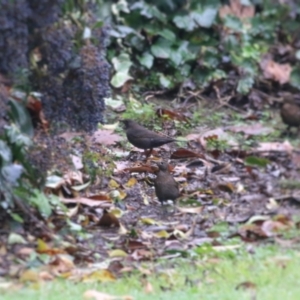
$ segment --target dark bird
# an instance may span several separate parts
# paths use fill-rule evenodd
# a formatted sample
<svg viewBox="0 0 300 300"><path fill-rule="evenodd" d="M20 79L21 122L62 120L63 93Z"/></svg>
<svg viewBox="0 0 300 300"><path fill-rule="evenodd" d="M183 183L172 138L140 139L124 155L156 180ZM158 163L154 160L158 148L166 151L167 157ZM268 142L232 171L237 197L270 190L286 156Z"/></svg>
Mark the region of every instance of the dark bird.
<svg viewBox="0 0 300 300"><path fill-rule="evenodd" d="M162 162L158 163L159 170L157 174L157 176L154 182L155 190L156 195L158 199L162 204L168 200L172 200L174 202L179 196L179 190L178 183L174 180L173 176L169 173L168 166L169 165L165 162Z"/></svg>
<svg viewBox="0 0 300 300"><path fill-rule="evenodd" d="M287 130L289 131L291 128L292 127L300 127L300 106L293 98L289 97L287 98L285 98L282 106L281 107L280 114L283 122L288 126Z"/></svg>
<svg viewBox="0 0 300 300"><path fill-rule="evenodd" d="M151 155L153 148L159 147L165 144L175 141L172 137L163 136L148 129L140 125L134 121L129 119L125 119L121 121L125 127L126 135L129 142L136 147L145 150L150 149L150 151L147 156L147 158Z"/></svg>

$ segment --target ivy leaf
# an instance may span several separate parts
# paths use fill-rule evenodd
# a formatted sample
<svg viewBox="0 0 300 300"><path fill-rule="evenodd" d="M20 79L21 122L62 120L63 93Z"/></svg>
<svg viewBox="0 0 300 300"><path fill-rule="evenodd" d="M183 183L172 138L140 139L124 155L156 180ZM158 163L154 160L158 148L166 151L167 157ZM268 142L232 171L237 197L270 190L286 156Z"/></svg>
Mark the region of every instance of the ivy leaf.
<svg viewBox="0 0 300 300"><path fill-rule="evenodd" d="M29 136L29 137L33 137L34 132L33 127L30 116L27 110L23 104L12 99L10 99L9 104L11 108L11 116L14 121L18 126L19 127L21 132Z"/></svg>
<svg viewBox="0 0 300 300"><path fill-rule="evenodd" d="M169 57L170 59L176 67L180 65L182 63L183 59L181 53L177 50L171 50L170 53L170 57Z"/></svg>
<svg viewBox="0 0 300 300"><path fill-rule="evenodd" d="M0 159L1 163L2 161L1 166L6 165L2 162L9 163L12 161L12 155L11 151L9 147L4 141L0 140L0 155L1 161Z"/></svg>
<svg viewBox="0 0 300 300"><path fill-rule="evenodd" d="M114 75L111 80L111 84L116 88L120 88L129 80L134 78L129 75L130 74L120 72Z"/></svg>
<svg viewBox="0 0 300 300"><path fill-rule="evenodd" d="M241 20L234 16L228 15L224 18L224 20L225 26L237 32L241 32L243 29L243 25L241 21Z"/></svg>
<svg viewBox="0 0 300 300"><path fill-rule="evenodd" d="M37 207L41 214L42 214L46 217L49 217L52 211L49 199L45 194L37 190L34 190L33 196L32 196L28 199L31 204Z"/></svg>
<svg viewBox="0 0 300 300"><path fill-rule="evenodd" d="M110 36L112 36L118 38L123 38L132 33L136 33L135 30L130 27L122 25L119 25L114 28L116 29L111 29L110 32Z"/></svg>
<svg viewBox="0 0 300 300"><path fill-rule="evenodd" d="M128 80L132 79L132 77L128 74L132 63L130 60L129 56L127 53L123 53L117 57L112 58L112 63L116 72L116 74L112 77L111 82L111 83L114 87L119 88L123 86Z"/></svg>
<svg viewBox="0 0 300 300"><path fill-rule="evenodd" d="M217 8L209 7L207 7L203 10L198 10L194 11L191 13L191 17L199 26L207 28L210 28L214 22L217 14Z"/></svg>
<svg viewBox="0 0 300 300"><path fill-rule="evenodd" d="M154 45L151 46L151 51L154 56L158 58L166 59L170 57L171 51L171 46L172 46L171 42L163 38L159 38Z"/></svg>
<svg viewBox="0 0 300 300"><path fill-rule="evenodd" d="M173 21L177 27L181 29L185 29L187 31L192 31L195 27L196 24L195 23L192 18L188 15L184 16L175 16L173 19Z"/></svg>
<svg viewBox="0 0 300 300"><path fill-rule="evenodd" d="M166 75L160 74L159 79L161 86L165 88L170 88L172 86L172 82L165 76Z"/></svg>
<svg viewBox="0 0 300 300"><path fill-rule="evenodd" d="M114 67L115 71L119 72L123 72L124 73L128 72L132 64L132 63L128 54L127 53L123 53L117 57L115 57L112 59L112 63Z"/></svg>
<svg viewBox="0 0 300 300"><path fill-rule="evenodd" d="M166 15L160 11L158 9L155 5L149 5L146 3L142 1L141 1L133 4L130 8L132 10L140 10L140 14L148 19L155 18L160 21L164 23L166 22Z"/></svg>
<svg viewBox="0 0 300 300"><path fill-rule="evenodd" d="M188 47L189 46L189 42L185 41L181 41L179 46L178 51L182 57L183 61L185 62L190 60L194 60L196 58L196 54L191 52Z"/></svg>
<svg viewBox="0 0 300 300"><path fill-rule="evenodd" d="M239 80L237 88L237 91L242 94L247 94L250 90L252 87L254 83L254 78L250 76L243 78Z"/></svg>
<svg viewBox="0 0 300 300"><path fill-rule="evenodd" d="M168 29L164 29L161 31L156 33L159 35L170 41L174 41L173 42L176 40L176 36L173 31L172 31Z"/></svg>
<svg viewBox="0 0 300 300"><path fill-rule="evenodd" d="M146 68L151 69L151 68L153 65L154 58L153 55L148 52L144 52L142 56L138 58L139 61L141 65L145 66Z"/></svg>
<svg viewBox="0 0 300 300"><path fill-rule="evenodd" d="M20 177L23 171L23 167L21 165L15 164L11 164L2 168L1 172L3 176L9 184L13 185L17 185L17 181Z"/></svg>

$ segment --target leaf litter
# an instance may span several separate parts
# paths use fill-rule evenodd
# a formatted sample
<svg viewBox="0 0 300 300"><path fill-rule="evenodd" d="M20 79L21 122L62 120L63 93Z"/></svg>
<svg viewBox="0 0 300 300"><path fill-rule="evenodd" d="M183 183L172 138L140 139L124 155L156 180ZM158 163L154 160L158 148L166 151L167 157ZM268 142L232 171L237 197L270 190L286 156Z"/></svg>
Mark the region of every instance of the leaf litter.
<svg viewBox="0 0 300 300"><path fill-rule="evenodd" d="M136 151L134 147L120 143L123 139L113 129L98 131L97 143L91 142L87 145L69 140L77 150L69 154L69 168L65 165L60 176L53 172L46 183L47 194L56 194L66 206L66 211L59 209L46 220L53 230L47 233L41 231L36 233L37 238L25 233L21 235L24 242L17 241L0 247L8 253L5 258L6 266L5 273L24 282L41 282L60 277L76 281L109 282L140 267L140 262L152 262L158 258L169 259L187 255L189 252L208 244L216 251L234 251L242 244L226 245L227 241L236 236L241 242L252 243L273 239L274 243L292 248L300 240L286 239L284 233L295 229L297 225L292 218L300 213L299 202L295 201L296 190L291 191L281 184L282 179L299 181L298 151L287 141L258 143L241 153L237 152L239 145L231 140L229 132L237 133L241 132L250 136L270 133L271 129L258 125L224 127L204 132L200 131L188 134L186 148L171 146L158 148L146 163L140 161L141 155L131 155L128 149ZM162 207L154 194L153 181L157 169L156 162L169 159L169 170L180 185L180 196L175 207ZM106 153L95 162L101 171L93 181L85 169L84 152L87 147L89 152ZM96 299L125 299L130 296L114 296L88 290L84 296ZM225 240L220 233L210 230L221 222L227 223L227 236ZM26 269L27 262L37 263L41 254L45 257L39 269ZM210 142L215 148L222 139L229 141L225 149L211 149ZM165 109L161 114L171 116L180 121L186 123L187 117L181 118ZM145 279L142 283L147 294L153 292L152 285ZM25 263L18 265L12 263L13 255ZM120 157L114 149L130 155ZM77 239L77 232L86 236L82 239ZM171 131L176 135L176 127Z"/></svg>

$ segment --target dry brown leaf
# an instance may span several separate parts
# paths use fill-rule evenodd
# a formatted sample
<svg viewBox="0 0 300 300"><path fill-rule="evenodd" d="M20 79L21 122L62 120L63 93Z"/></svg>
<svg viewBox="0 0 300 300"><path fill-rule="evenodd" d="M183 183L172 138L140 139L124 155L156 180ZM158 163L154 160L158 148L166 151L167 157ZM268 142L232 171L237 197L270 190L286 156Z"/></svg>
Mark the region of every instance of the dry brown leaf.
<svg viewBox="0 0 300 300"><path fill-rule="evenodd" d="M230 5L226 5L222 6L219 10L219 14L221 18L223 18L228 15L232 15L242 20L247 18L251 18L254 16L255 12L255 8L254 6L250 6L242 5L240 2L240 0L230 0Z"/></svg>
<svg viewBox="0 0 300 300"><path fill-rule="evenodd" d="M119 135L114 133L113 134L113 130L108 130L98 129L92 136L90 139L91 142L94 143L102 145L112 145L120 141L124 139Z"/></svg>
<svg viewBox="0 0 300 300"><path fill-rule="evenodd" d="M74 185L75 181L76 182L80 184L83 184L83 174L79 171L68 171L63 177L63 179L66 181L64 182L70 185L70 186Z"/></svg>
<svg viewBox="0 0 300 300"><path fill-rule="evenodd" d="M203 159L205 158L203 154L199 154L187 149L183 148L180 148L178 149L172 153L170 158L173 159L191 158L194 157L203 158Z"/></svg>
<svg viewBox="0 0 300 300"><path fill-rule="evenodd" d="M145 173L143 172L150 173L154 173L159 169L155 166L153 166L146 164L144 164L139 166L128 168L126 168L122 171L126 172L135 173Z"/></svg>
<svg viewBox="0 0 300 300"><path fill-rule="evenodd" d="M234 193L236 189L234 185L230 182L227 182L223 183L219 183L217 186L220 190L226 192L230 193Z"/></svg>
<svg viewBox="0 0 300 300"><path fill-rule="evenodd" d="M179 112L173 111L167 109L159 108L158 110L157 108L156 114L160 117L164 116L168 116L169 118L173 120L175 119L181 121L183 121L189 124L190 123L187 117L183 115L183 114Z"/></svg>
<svg viewBox="0 0 300 300"><path fill-rule="evenodd" d="M90 196L87 198L89 199L101 201L107 201L111 202L112 201L110 197L108 196L110 195L104 194L98 194Z"/></svg>
<svg viewBox="0 0 300 300"><path fill-rule="evenodd" d="M264 56L266 57L263 57L260 63L260 66L266 79L270 79L279 82L280 84L284 84L289 82L292 69L292 67L288 64L281 64L277 63L270 58L269 56Z"/></svg>
<svg viewBox="0 0 300 300"><path fill-rule="evenodd" d="M27 107L41 123L44 130L47 131L49 128L49 123L46 119L46 118L42 109L42 104L40 100L33 95L29 95L27 98L27 103L26 105Z"/></svg>
<svg viewBox="0 0 300 300"><path fill-rule="evenodd" d="M52 274L58 276L59 276L65 273L69 272L75 268L75 266L73 262L68 255L58 255L48 264L48 268L51 273Z"/></svg>
<svg viewBox="0 0 300 300"><path fill-rule="evenodd" d="M260 225L252 224L247 224L242 226L241 226L238 232L238 234L242 239L243 240L247 242L251 242L256 241L267 238L270 236L263 230L262 229Z"/></svg>
<svg viewBox="0 0 300 300"><path fill-rule="evenodd" d="M54 276L50 274L50 273L46 271L42 271L41 273L40 271L39 278L45 281L50 281L54 279Z"/></svg>

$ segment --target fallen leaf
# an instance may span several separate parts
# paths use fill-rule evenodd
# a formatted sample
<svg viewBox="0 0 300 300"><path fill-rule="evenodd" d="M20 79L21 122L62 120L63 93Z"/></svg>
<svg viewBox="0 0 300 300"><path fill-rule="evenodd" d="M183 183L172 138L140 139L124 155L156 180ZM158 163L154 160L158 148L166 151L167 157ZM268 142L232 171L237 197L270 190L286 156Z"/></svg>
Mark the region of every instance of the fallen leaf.
<svg viewBox="0 0 300 300"><path fill-rule="evenodd" d="M262 59L260 63L260 66L266 79L270 79L279 82L280 84L284 84L289 82L292 69L292 67L288 64L281 64L277 63L271 59L269 55L265 55Z"/></svg>
<svg viewBox="0 0 300 300"><path fill-rule="evenodd" d="M82 158L74 155L71 155L71 159L75 168L78 170L82 169L83 167Z"/></svg>
<svg viewBox="0 0 300 300"><path fill-rule="evenodd" d="M123 171L129 172L132 173L145 173L143 172L150 173L154 173L159 169L155 166L153 166L145 164L145 165L138 166L134 167L128 168L123 169Z"/></svg>
<svg viewBox="0 0 300 300"><path fill-rule="evenodd" d="M167 238L171 235L165 230L162 230L154 234L156 237L161 238Z"/></svg>
<svg viewBox="0 0 300 300"><path fill-rule="evenodd" d="M114 189L119 187L119 184L113 179L111 179L108 184L110 188L114 188Z"/></svg>
<svg viewBox="0 0 300 300"><path fill-rule="evenodd" d="M195 157L204 159L205 158L203 154L199 154L187 149L181 148L178 149L172 153L170 158L172 159L176 159L189 158Z"/></svg>
<svg viewBox="0 0 300 300"><path fill-rule="evenodd" d="M246 135L250 136L261 135L266 135L271 133L274 132L274 129L269 127L263 126L262 124L258 123L253 123L255 124L247 125L241 125L231 126L226 129L228 130L237 133L242 132Z"/></svg>
<svg viewBox="0 0 300 300"><path fill-rule="evenodd" d="M130 188L131 187L133 187L136 183L137 185L137 179L135 177L131 177L127 183L126 182L126 186Z"/></svg>
<svg viewBox="0 0 300 300"><path fill-rule="evenodd" d="M116 280L116 278L109 270L105 269L101 269L92 272L89 274L84 275L82 279L84 283L85 282L112 282Z"/></svg>
<svg viewBox="0 0 300 300"><path fill-rule="evenodd" d="M203 133L199 134L199 139L200 143L205 150L207 147L207 141L209 140L216 139L214 140L226 141L226 143L230 146L238 146L238 143L235 141L233 136L228 134L229 133L225 132L223 128L215 128L217 129L210 130Z"/></svg>
<svg viewBox="0 0 300 300"><path fill-rule="evenodd" d="M111 201L110 197L108 196L110 195L104 194L98 194L90 196L87 198L89 199L101 201Z"/></svg>
<svg viewBox="0 0 300 300"><path fill-rule="evenodd" d="M37 241L37 245L36 252L38 253L52 255L60 254L66 252L62 249L57 248L53 248L47 245L42 239L38 239Z"/></svg>
<svg viewBox="0 0 300 300"><path fill-rule="evenodd" d="M202 206L197 206L199 207L177 207L177 210L183 213L198 214L202 212L203 208Z"/></svg>
<svg viewBox="0 0 300 300"><path fill-rule="evenodd" d="M254 16L255 12L255 7L251 5L242 5L240 0L230 0L230 5L223 5L219 10L219 14L222 19L228 15L231 15L236 17L242 20L247 18L251 18Z"/></svg>
<svg viewBox="0 0 300 300"><path fill-rule="evenodd" d="M283 143L277 142L261 142L255 150L259 152L267 152L265 153L274 152L286 152L289 154L291 154L294 149L294 148L290 143L289 141L284 141Z"/></svg>
<svg viewBox="0 0 300 300"><path fill-rule="evenodd" d="M222 183L218 184L218 188L223 191L225 192L234 193L236 189L234 185L232 183L228 182L229 183Z"/></svg>
<svg viewBox="0 0 300 300"><path fill-rule="evenodd" d="M74 269L76 267L71 259L71 256L67 255L57 255L48 265L48 267L51 273L57 276L61 276L62 274L67 273Z"/></svg>
<svg viewBox="0 0 300 300"><path fill-rule="evenodd" d="M160 108L156 110L156 112L157 116L161 117L162 116L169 116L167 117L173 120L175 119L179 121L183 121L189 124L190 123L187 117L182 114L182 113L162 108Z"/></svg>
<svg viewBox="0 0 300 300"><path fill-rule="evenodd" d="M75 182L80 183L78 184L83 184L83 174L79 171L68 171L63 177L63 178L65 181L65 183L69 184L71 186L75 184Z"/></svg>
<svg viewBox="0 0 300 300"><path fill-rule="evenodd" d="M90 137L90 141L93 143L96 143L102 145L112 145L120 141L124 139L119 135L114 133L113 134L113 130L105 130L99 129Z"/></svg>
<svg viewBox="0 0 300 300"><path fill-rule="evenodd" d="M20 275L19 280L22 282L36 282L40 280L38 271L36 270L29 269L27 270L26 270Z"/></svg>
<svg viewBox="0 0 300 300"><path fill-rule="evenodd" d="M150 218L140 218L141 222L147 225L155 225L159 223L155 220Z"/></svg>
<svg viewBox="0 0 300 300"><path fill-rule="evenodd" d="M110 257L126 257L129 255L126 252L120 249L113 249L115 250L108 251L109 258Z"/></svg>

